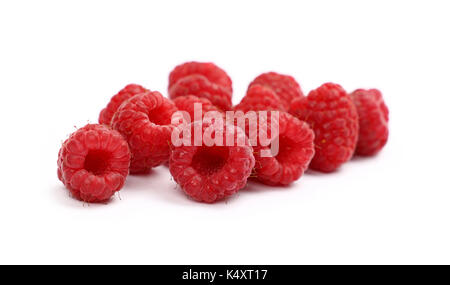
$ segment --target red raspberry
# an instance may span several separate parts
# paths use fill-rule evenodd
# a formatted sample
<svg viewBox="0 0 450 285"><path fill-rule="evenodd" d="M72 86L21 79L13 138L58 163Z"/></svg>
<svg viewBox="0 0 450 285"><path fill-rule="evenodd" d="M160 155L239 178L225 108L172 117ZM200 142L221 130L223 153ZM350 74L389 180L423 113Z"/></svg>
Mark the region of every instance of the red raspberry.
<svg viewBox="0 0 450 285"><path fill-rule="evenodd" d="M117 191L121 189L129 172L130 158L130 152L127 143L119 133L104 125L92 124L88 124L71 135L63 144L59 152L58 159L58 177L76 198L88 202L102 202L107 200Z"/></svg>
<svg viewBox="0 0 450 285"><path fill-rule="evenodd" d="M285 112L278 112L278 120L273 119L273 112L268 113L265 120L262 121L258 111L258 119L257 123L258 127L258 137L257 144L254 148L254 153L256 162L254 167L256 177L259 181L269 185L287 185L299 179L307 168L314 155L314 133L306 123ZM278 141L279 145L277 154L274 156L263 155L263 151L271 154L271 148L275 138L272 138L271 123L278 125ZM267 136L272 143L268 145L261 143L260 139L261 125L266 124ZM252 140L249 127L255 127L256 122L251 122L246 124L246 132Z"/></svg>
<svg viewBox="0 0 450 285"><path fill-rule="evenodd" d="M211 203L232 195L245 186L247 179L250 175L255 162L252 152L252 148L248 142L243 130L228 124L226 124L215 130L222 132L223 146L208 146L204 143L200 146L180 146L174 147L170 159L169 168L174 179L180 186L187 195L198 201ZM202 125L202 135L216 126L200 121L197 121L187 126L193 134L193 129L195 125ZM229 147L225 144L227 134L235 137L235 144ZM245 142L242 146L237 144L239 137Z"/></svg>
<svg viewBox="0 0 450 285"><path fill-rule="evenodd" d="M232 82L230 78L225 71L217 66L213 63L193 62L186 62L186 63L176 66L169 76L169 89L179 80L187 76L196 74L205 76L210 82L227 88L232 92Z"/></svg>
<svg viewBox="0 0 450 285"><path fill-rule="evenodd" d="M222 110L230 110L232 105L231 100L231 93L229 89L220 85L212 83L203 75L188 75L178 80L175 84L170 87L169 92L169 96L172 100L180 96L193 95L201 98L205 98L209 100L216 106Z"/></svg>
<svg viewBox="0 0 450 285"><path fill-rule="evenodd" d="M352 156L355 150L358 137L358 117L356 109L348 94L339 84L327 83L316 89L311 91L307 97L297 99L292 102L290 112L299 119L307 122L314 131L315 135L315 155L310 165L310 168L324 172L330 172L335 170L342 164L349 160Z"/></svg>
<svg viewBox="0 0 450 285"><path fill-rule="evenodd" d="M149 91L135 96L129 99L120 106L113 118L111 124L114 129L118 131L125 137L129 144L132 155L130 170L131 173L147 173L151 168L161 164L168 160L170 151L170 143L171 133L174 126L171 123L171 115L178 110L173 102L168 99L163 97L159 92L152 92Z"/></svg>
<svg viewBox="0 0 450 285"><path fill-rule="evenodd" d="M201 118L203 118L204 114L208 112L214 111L221 112L221 110L219 109L211 103L212 102L205 98L200 98L196 96L191 95L187 95L185 96L178 97L173 100L173 101L176 106L179 110L188 112L190 117L189 120L190 122L194 121L194 103L198 103L202 105L202 114Z"/></svg>
<svg viewBox="0 0 450 285"><path fill-rule="evenodd" d="M356 107L359 118L359 136L355 154L369 156L375 154L383 148L387 141L389 133L388 124L389 111L383 100L382 93L376 89L363 90L365 89L358 89L351 93L350 95Z"/></svg>
<svg viewBox="0 0 450 285"><path fill-rule="evenodd" d="M126 86L115 95L111 99L107 106L101 111L99 118L99 123L101 124L110 125L112 118L114 114L122 103L128 99L138 94L148 91L148 90L141 86L136 84L130 84Z"/></svg>
<svg viewBox="0 0 450 285"><path fill-rule="evenodd" d="M249 87L245 96L238 105L234 106L234 110L240 110L244 112L264 110L264 111L273 110L278 110L285 111L280 99L271 88L258 84L254 84Z"/></svg>
<svg viewBox="0 0 450 285"><path fill-rule="evenodd" d="M267 72L269 73L264 73L255 78L250 84L249 87L255 84L260 84L269 87L278 95L282 102L284 109L288 110L291 103L293 99L299 98L304 96L299 84L297 82L292 76L280 74L273 72Z"/></svg>

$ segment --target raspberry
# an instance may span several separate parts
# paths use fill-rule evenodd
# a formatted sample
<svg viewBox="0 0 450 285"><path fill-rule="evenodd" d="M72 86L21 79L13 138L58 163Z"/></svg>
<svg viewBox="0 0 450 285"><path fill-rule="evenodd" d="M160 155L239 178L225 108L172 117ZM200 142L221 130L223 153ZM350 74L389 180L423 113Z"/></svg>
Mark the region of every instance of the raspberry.
<svg viewBox="0 0 450 285"><path fill-rule="evenodd" d="M356 109L348 94L339 84L327 83L316 89L311 91L307 97L297 99L292 102L290 112L299 119L307 122L314 131L315 135L315 155L311 162L310 168L324 172L330 172L335 170L341 165L351 158L355 150L358 137L358 117Z"/></svg>
<svg viewBox="0 0 450 285"><path fill-rule="evenodd" d="M176 66L170 74L169 77L169 89L179 80L189 75L197 74L205 76L210 82L227 88L232 92L232 82L230 78L225 71L217 66L213 63L191 62L186 62L186 63Z"/></svg>
<svg viewBox="0 0 450 285"><path fill-rule="evenodd" d="M214 145L210 146L203 144L200 146L175 146L170 157L169 168L174 179L180 186L187 195L198 201L211 203L232 195L244 187L255 163L251 147L246 138L244 131L229 124L224 124L216 130L223 135L223 146ZM202 124L202 134L216 126L200 121L197 121L187 126L192 132L195 125ZM227 134L235 137L234 145L228 146L225 143ZM239 137L244 141L243 145L237 144Z"/></svg>
<svg viewBox="0 0 450 285"><path fill-rule="evenodd" d="M220 85L212 83L203 75L188 75L178 80L175 84L170 87L169 92L169 97L172 99L182 96L190 95L194 95L201 98L205 98L211 101L217 107L224 111L231 109L231 93L229 89Z"/></svg>
<svg viewBox="0 0 450 285"><path fill-rule="evenodd" d="M205 98L200 98L196 96L191 95L187 95L185 96L178 97L173 100L173 101L176 106L179 110L188 112L190 117L189 120L190 122L194 121L194 103L198 103L202 105L202 114L201 118L203 118L204 114L211 111L215 111L220 112L220 109L219 109L211 103L212 102Z"/></svg>
<svg viewBox="0 0 450 285"><path fill-rule="evenodd" d="M249 87L245 96L238 105L234 106L234 110L240 110L244 112L253 111L266 110L278 110L285 111L280 99L275 93L272 89L259 84L254 84Z"/></svg>
<svg viewBox="0 0 450 285"><path fill-rule="evenodd" d="M260 84L271 88L279 97L285 110L288 110L291 103L293 99L299 98L304 96L299 84L297 82L292 76L280 74L273 72L267 72L269 73L264 73L258 76L250 83L249 88L254 84Z"/></svg>
<svg viewBox="0 0 450 285"><path fill-rule="evenodd" d="M272 143L263 145L260 140L260 134L258 133L258 139L257 144L254 148L254 153L256 162L254 168L257 179L264 184L273 185L287 185L299 179L307 168L314 155L314 133L306 123L285 112L278 112L278 119L274 120L273 112L269 112L265 120L262 121L258 111L258 132L261 132L261 125L266 124L267 136ZM278 125L278 141L279 145L277 154L272 152L272 156L263 155L263 151L271 154L271 148L275 138L272 138L271 123ZM249 136L249 127L254 126L254 121L246 124L246 132Z"/></svg>
<svg viewBox="0 0 450 285"><path fill-rule="evenodd" d="M76 198L88 202L102 202L107 200L117 191L121 189L129 172L130 158L130 152L127 143L119 133L106 126L97 124L88 124L71 135L63 144L59 152L58 159L58 177Z"/></svg>
<svg viewBox="0 0 450 285"><path fill-rule="evenodd" d="M126 86L115 95L111 99L107 106L101 111L99 118L99 123L101 124L110 125L112 118L114 114L122 103L128 99L138 94L148 91L148 90L141 86L136 84L130 84Z"/></svg>
<svg viewBox="0 0 450 285"><path fill-rule="evenodd" d="M382 93L376 89L363 90L365 89L358 89L351 93L350 95L356 107L359 118L359 136L356 149L356 154L360 155L369 156L374 155L383 148L387 141L389 133L388 124L389 111L383 100Z"/></svg>
<svg viewBox="0 0 450 285"><path fill-rule="evenodd" d="M130 170L131 173L147 173L151 168L161 164L168 160L170 149L170 139L172 130L174 126L171 123L171 117L173 113L177 111L176 107L169 99L165 98L158 92L152 92L149 91L135 96L129 99L122 104L117 111L112 120L112 127L123 135L129 143L132 155Z"/></svg>

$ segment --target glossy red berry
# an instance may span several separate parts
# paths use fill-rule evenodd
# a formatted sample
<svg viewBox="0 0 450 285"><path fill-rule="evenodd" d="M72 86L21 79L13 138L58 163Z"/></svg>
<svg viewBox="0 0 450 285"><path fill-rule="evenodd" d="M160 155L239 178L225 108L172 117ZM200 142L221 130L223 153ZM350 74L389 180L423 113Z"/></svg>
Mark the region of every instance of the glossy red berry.
<svg viewBox="0 0 450 285"><path fill-rule="evenodd" d="M102 202L107 200L117 191L121 189L129 172L130 158L130 152L127 143L121 135L117 132L104 125L89 124L73 133L63 144L59 152L58 159L58 177L70 191L75 198L88 202Z"/></svg>

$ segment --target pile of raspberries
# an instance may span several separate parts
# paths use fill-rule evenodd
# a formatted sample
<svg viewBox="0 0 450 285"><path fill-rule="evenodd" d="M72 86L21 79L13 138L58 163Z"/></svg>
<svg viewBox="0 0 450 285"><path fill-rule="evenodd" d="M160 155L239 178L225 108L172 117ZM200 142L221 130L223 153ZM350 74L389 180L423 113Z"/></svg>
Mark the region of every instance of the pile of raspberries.
<svg viewBox="0 0 450 285"><path fill-rule="evenodd" d="M388 138L388 110L378 89L358 89L348 94L339 84L325 83L305 96L296 80L291 76L270 72L259 75L250 83L246 94L238 105L232 106L232 81L225 71L212 63L188 62L174 68L169 76L168 98L159 93L136 84L127 85L115 95L100 113L99 124L89 124L75 131L63 144L58 155L58 177L77 199L88 202L104 202L122 188L129 173L136 174L149 173L152 168L161 165L167 165L174 180L187 195L197 201L211 203L232 195L246 186L248 178L269 185L280 186L287 185L299 179L307 169L325 172L333 172L355 155L373 156L383 148ZM171 142L172 131L178 127L171 116L178 111L185 111L194 119L194 103L201 104L203 112L214 111L225 114L226 111L279 111L278 155L272 156L261 156L263 150L270 151L270 146L249 144L249 127L242 129L225 120L221 126L214 125L224 137L230 135L241 139L246 143L228 146L186 145L174 146ZM192 128L197 124L204 122L203 117L184 127ZM258 120L257 125L270 124L271 116L265 120ZM205 132L213 125L204 123L200 129Z"/></svg>

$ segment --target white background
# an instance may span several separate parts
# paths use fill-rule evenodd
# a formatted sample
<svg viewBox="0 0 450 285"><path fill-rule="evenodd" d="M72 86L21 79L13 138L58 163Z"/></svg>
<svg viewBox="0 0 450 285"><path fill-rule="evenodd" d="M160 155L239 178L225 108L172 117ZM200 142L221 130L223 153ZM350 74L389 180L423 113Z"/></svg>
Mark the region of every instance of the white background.
<svg viewBox="0 0 450 285"><path fill-rule="evenodd" d="M13 264L316 264L420 264L450 263L449 121L450 85L450 6L446 1L262 1L126 1L2 1L0 5L1 182L0 190L0 263ZM88 205L71 198L56 177L57 153L62 141L77 127L97 120L98 114L112 96L126 84L134 82L166 94L168 73L176 65L189 60L212 61L225 69L233 79L234 103L238 103L250 81L259 73L271 70L295 76L305 93L327 81L340 82L349 92L358 87L380 88L390 109L390 139L384 150L374 158L352 160L334 174L309 173L288 188L272 188L253 183L237 195L225 201L211 205L193 202L186 197L171 179L167 168L159 167L149 176L130 176L123 190L106 205Z"/></svg>

